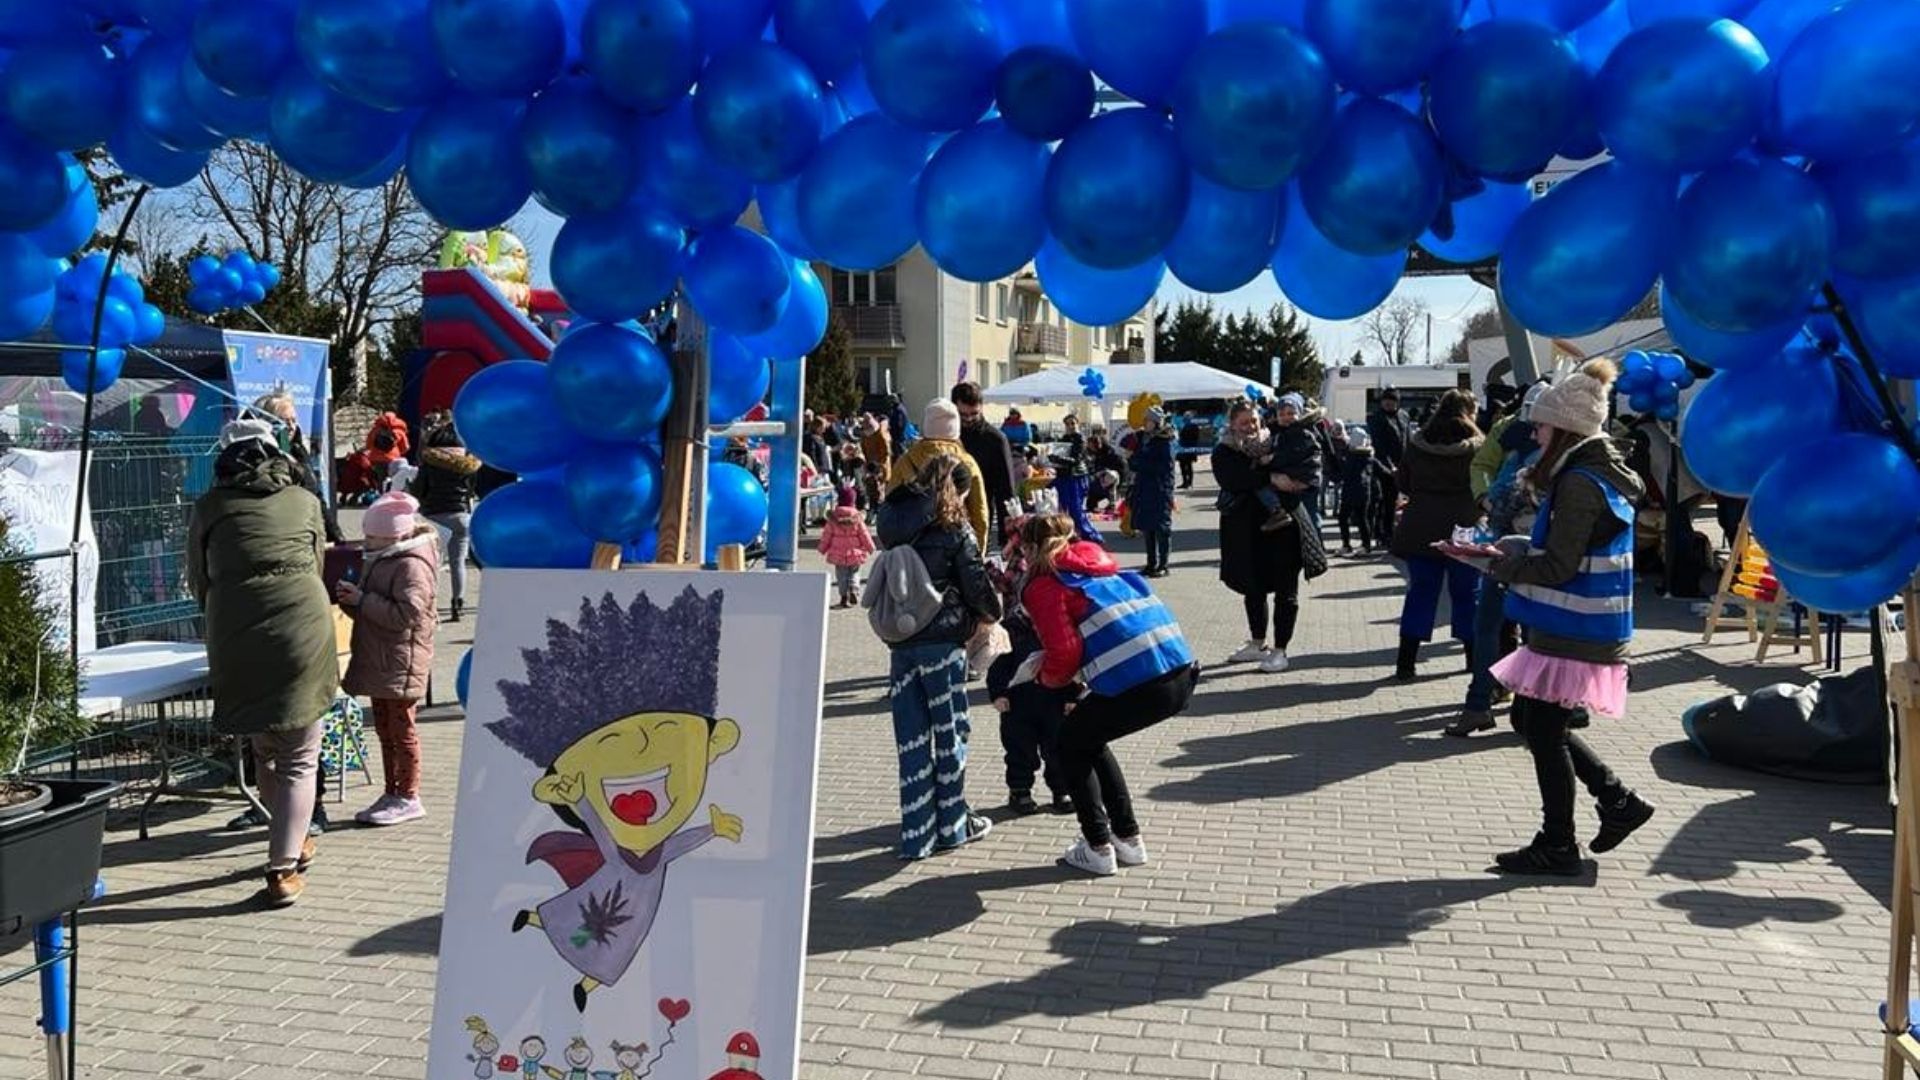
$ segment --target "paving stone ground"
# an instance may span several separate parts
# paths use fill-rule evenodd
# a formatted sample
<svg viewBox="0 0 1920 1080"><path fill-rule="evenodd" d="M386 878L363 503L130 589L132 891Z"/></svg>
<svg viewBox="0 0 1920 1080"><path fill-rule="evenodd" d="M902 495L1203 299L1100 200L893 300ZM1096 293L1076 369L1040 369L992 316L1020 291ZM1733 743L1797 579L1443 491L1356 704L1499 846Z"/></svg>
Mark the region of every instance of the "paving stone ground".
<svg viewBox="0 0 1920 1080"><path fill-rule="evenodd" d="M1549 886L1488 875L1489 856L1530 837L1538 815L1529 759L1510 731L1463 742L1441 736L1466 686L1457 647L1434 648L1415 684L1389 682L1402 582L1388 562L1340 561L1311 591L1290 674L1264 677L1246 666L1210 669L1189 714L1120 744L1156 861L1108 880L1086 880L1054 864L1075 831L1066 817L1004 821L988 842L910 867L894 860L895 768L884 687L885 655L856 611L832 616L801 1072L806 1080L1192 1078L1408 1077L1438 1079L1876 1077L1892 843L1882 791L1790 781L1709 764L1680 743L1679 711L1706 696L1807 676L1791 659L1757 669L1743 640L1701 648L1686 606L1644 596L1630 720L1597 723L1590 736L1606 758L1660 808L1655 822L1586 878ZM423 716L429 820L407 829L329 833L307 899L287 912L254 910L264 834L220 832L228 804L172 803L153 841L116 820L105 850L111 894L84 919L81 1026L83 1077L422 1078L462 717L443 707ZM1166 595L1204 659L1224 659L1244 637L1238 600L1218 585L1208 492L1183 511ZM31 981L0 990L0 1080L44 1077ZM991 813L1004 801L994 716L977 706L970 792ZM442 688L469 637L471 622L441 636ZM365 786L350 789L341 818L372 797ZM0 971L22 959L16 943L0 944Z"/></svg>

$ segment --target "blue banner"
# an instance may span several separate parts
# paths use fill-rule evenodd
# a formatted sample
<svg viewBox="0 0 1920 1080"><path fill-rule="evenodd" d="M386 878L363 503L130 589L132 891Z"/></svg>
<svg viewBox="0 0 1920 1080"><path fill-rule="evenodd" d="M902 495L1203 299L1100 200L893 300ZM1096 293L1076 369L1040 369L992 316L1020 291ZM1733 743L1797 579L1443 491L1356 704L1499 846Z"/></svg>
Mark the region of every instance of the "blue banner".
<svg viewBox="0 0 1920 1080"><path fill-rule="evenodd" d="M250 405L261 397L282 390L293 398L303 433L307 438L324 438L326 433L327 399L325 390L328 370L329 343L323 340L228 330L224 332L232 391L242 404Z"/></svg>

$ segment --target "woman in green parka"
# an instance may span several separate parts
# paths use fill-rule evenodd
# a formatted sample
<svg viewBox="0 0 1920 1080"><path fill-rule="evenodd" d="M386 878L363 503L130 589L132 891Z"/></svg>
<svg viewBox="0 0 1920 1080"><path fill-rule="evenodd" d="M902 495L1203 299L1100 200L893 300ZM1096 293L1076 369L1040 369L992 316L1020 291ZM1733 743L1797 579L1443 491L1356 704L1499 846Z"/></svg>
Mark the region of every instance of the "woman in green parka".
<svg viewBox="0 0 1920 1080"><path fill-rule="evenodd" d="M205 614L207 647L215 704L214 726L219 732L249 737L258 764L262 799L271 816L265 899L276 906L293 903L304 888L303 875L315 852L307 829L314 807L323 716L337 694L339 671L331 608L321 576L325 528L319 503L304 489L268 422L244 418L224 428L213 486L193 507L187 556L190 585Z"/></svg>

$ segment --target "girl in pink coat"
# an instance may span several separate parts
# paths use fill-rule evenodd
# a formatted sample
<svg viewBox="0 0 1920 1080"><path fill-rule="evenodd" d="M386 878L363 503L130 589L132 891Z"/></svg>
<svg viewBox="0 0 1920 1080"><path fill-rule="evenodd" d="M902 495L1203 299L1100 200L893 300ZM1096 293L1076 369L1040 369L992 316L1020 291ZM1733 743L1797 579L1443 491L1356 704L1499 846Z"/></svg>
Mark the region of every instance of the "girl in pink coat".
<svg viewBox="0 0 1920 1080"><path fill-rule="evenodd" d="M876 545L862 515L856 506L856 491L851 485L843 484L838 490L835 509L830 516L820 537L818 550L834 568L839 596L835 609L851 607L856 604L859 571L876 551Z"/></svg>

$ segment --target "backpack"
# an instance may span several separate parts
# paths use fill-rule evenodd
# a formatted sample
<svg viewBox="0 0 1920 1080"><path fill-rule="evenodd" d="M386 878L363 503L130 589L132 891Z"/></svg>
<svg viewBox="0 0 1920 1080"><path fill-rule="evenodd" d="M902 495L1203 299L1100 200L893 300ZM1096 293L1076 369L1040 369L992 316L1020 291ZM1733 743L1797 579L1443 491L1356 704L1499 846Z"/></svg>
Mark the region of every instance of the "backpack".
<svg viewBox="0 0 1920 1080"><path fill-rule="evenodd" d="M938 616L944 604L944 594L934 587L924 561L912 544L902 544L880 553L871 564L861 603L867 611L870 625L878 637L890 644L905 642L918 634Z"/></svg>

